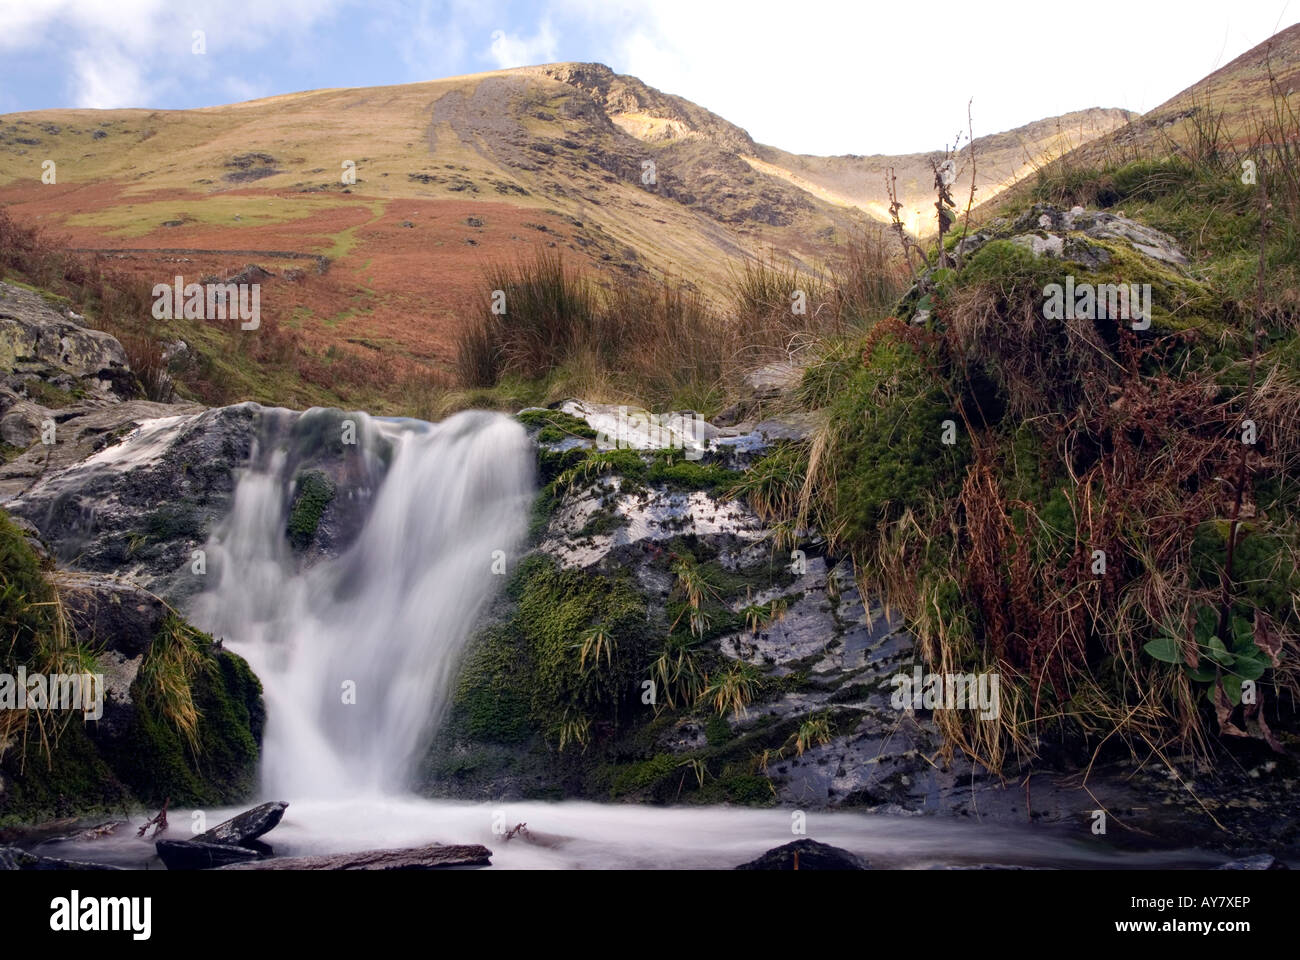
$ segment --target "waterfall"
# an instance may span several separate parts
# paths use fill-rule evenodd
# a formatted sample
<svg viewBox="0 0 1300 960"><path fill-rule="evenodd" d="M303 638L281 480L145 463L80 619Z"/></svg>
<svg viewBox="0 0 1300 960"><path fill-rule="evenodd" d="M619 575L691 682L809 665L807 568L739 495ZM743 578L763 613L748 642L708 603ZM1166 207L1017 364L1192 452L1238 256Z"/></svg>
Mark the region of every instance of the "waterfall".
<svg viewBox="0 0 1300 960"><path fill-rule="evenodd" d="M361 527L347 548L304 569L284 534L302 448L338 423L337 411L312 410L293 421L288 411L267 411L250 463L239 473L230 514L214 531L206 548L212 584L193 601L190 618L247 659L263 683L268 715L262 762L263 790L290 800L400 791L409 784L413 765L448 705L458 657L486 604L501 584L502 556L511 562L525 532L534 483L533 456L521 426L505 415L465 412L437 424L349 415L356 430L355 442L343 455L348 482L338 484L337 497L363 498Z"/></svg>

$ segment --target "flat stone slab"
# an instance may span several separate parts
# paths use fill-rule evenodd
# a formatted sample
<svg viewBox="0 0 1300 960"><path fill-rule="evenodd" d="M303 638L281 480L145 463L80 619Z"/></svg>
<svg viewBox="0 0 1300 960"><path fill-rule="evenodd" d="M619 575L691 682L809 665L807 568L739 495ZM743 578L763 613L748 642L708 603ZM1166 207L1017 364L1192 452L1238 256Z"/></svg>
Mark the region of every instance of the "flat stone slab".
<svg viewBox="0 0 1300 960"><path fill-rule="evenodd" d="M193 838L193 842L232 845L242 845L261 837L279 824L288 806L288 802L276 801L262 804L232 818Z"/></svg>

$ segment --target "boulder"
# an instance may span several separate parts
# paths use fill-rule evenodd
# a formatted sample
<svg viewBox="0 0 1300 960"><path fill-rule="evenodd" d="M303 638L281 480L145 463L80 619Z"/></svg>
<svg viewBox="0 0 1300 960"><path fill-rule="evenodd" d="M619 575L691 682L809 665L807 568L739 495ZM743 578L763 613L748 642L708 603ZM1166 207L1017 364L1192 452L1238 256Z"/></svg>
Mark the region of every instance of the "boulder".
<svg viewBox="0 0 1300 960"><path fill-rule="evenodd" d="M805 838L770 850L754 860L737 866L736 870L870 870L868 862L852 852Z"/></svg>
<svg viewBox="0 0 1300 960"><path fill-rule="evenodd" d="M225 845L246 845L267 833L279 824L289 803L282 801L264 803L232 818L195 837L194 842Z"/></svg>
<svg viewBox="0 0 1300 960"><path fill-rule="evenodd" d="M163 840L155 842L158 855L168 870L194 870L213 869L232 864L256 860L264 855L259 852L231 844L204 842L196 840Z"/></svg>
<svg viewBox="0 0 1300 960"><path fill-rule="evenodd" d="M448 845L433 844L428 846L415 848L376 850L343 854L265 859L236 864L221 868L233 870L423 870L448 867L467 867L490 866L492 851L480 844Z"/></svg>
<svg viewBox="0 0 1300 960"><path fill-rule="evenodd" d="M98 720L87 724L86 730L92 739L102 744L117 742L127 734L135 720L135 708L131 690L146 655L168 612L166 605L155 595L127 581L103 574L88 574L60 570L51 574L51 582L56 586L70 620L80 640L97 650L97 672L104 676L103 711Z"/></svg>
<svg viewBox="0 0 1300 960"><path fill-rule="evenodd" d="M39 294L10 284L0 283L0 373L34 374L42 379L79 385L89 394L106 398L114 396L115 385L122 382L121 373L129 370L126 354L120 342L109 334L85 327L70 317L61 314Z"/></svg>

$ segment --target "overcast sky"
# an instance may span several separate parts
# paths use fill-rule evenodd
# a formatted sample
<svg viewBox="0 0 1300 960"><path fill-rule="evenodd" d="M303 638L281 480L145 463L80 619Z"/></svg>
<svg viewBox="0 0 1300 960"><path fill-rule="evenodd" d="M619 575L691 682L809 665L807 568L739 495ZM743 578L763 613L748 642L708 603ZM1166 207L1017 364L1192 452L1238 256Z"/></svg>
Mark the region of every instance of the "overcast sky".
<svg viewBox="0 0 1300 960"><path fill-rule="evenodd" d="M401 83L558 60L598 61L702 105L748 130L757 140L799 153L911 153L940 147L965 125L966 100L974 96L976 135L998 132L1041 118L1095 105L1147 111L1300 18L1300 0L1101 0L980 3L973 0L881 3L870 0L546 0L45 0L0 0L0 113L59 107L189 108L316 88ZM192 53L195 30L204 31L206 53Z"/></svg>

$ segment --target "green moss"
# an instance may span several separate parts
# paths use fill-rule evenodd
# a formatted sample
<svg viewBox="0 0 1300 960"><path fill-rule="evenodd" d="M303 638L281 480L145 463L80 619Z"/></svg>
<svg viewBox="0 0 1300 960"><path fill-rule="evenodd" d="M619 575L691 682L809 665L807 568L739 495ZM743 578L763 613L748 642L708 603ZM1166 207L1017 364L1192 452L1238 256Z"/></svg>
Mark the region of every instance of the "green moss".
<svg viewBox="0 0 1300 960"><path fill-rule="evenodd" d="M537 440L542 443L558 443L571 438L592 439L597 438L597 432L584 420L559 410L543 410L532 409L519 412L515 418L528 429L538 431Z"/></svg>
<svg viewBox="0 0 1300 960"><path fill-rule="evenodd" d="M1036 256L1024 246L1005 239L996 239L988 242L972 255L957 278L959 288L980 285L995 286L1004 290L1019 289L1032 291L1041 298L1041 290L1046 284L1061 281L1060 262Z"/></svg>
<svg viewBox="0 0 1300 960"><path fill-rule="evenodd" d="M84 396L84 391L80 389L66 390L46 381L38 379L25 381L23 386L29 398L34 402L44 407L55 409L67 406Z"/></svg>
<svg viewBox="0 0 1300 960"><path fill-rule="evenodd" d="M252 795L256 787L259 746L265 721L260 685L245 661L230 652L208 649L203 653L204 665L192 679L192 696L199 715L197 755L192 753L182 734L150 705L150 698L139 677L132 688L134 712L131 728L116 749L105 751L106 760L134 795L152 807L170 798L173 805L220 805L240 802ZM212 638L200 634L208 643Z"/></svg>
<svg viewBox="0 0 1300 960"><path fill-rule="evenodd" d="M1243 612L1262 610L1278 622L1295 623L1297 619L1294 602L1300 591L1300 575L1293 563L1295 546L1281 536L1250 522L1239 527L1233 563L1236 601ZM1209 589L1217 589L1220 584L1220 572L1226 563L1228 522L1203 523L1197 529L1192 548L1192 569L1197 585Z"/></svg>
<svg viewBox="0 0 1300 960"><path fill-rule="evenodd" d="M631 795L640 795L652 790L656 787L674 786L682 774L679 768L682 759L675 754L661 753L647 760L623 765L613 772L611 794L613 798Z"/></svg>
<svg viewBox="0 0 1300 960"><path fill-rule="evenodd" d="M914 348L888 335L879 339L868 363L856 375L849 389L831 406L831 414L838 436L836 449L840 456L835 499L845 536L855 541L870 537L878 523L923 498L951 495L959 484L969 445L957 430L954 445L944 443L945 421L960 422Z"/></svg>
<svg viewBox="0 0 1300 960"><path fill-rule="evenodd" d="M50 753L35 747L28 748L25 758L20 749L13 748L6 752L0 771L6 782L6 789L0 803L0 823L35 823L66 816L121 811L134 802L131 794L88 736L81 715L72 715L61 729Z"/></svg>
<svg viewBox="0 0 1300 960"><path fill-rule="evenodd" d="M453 721L459 730L475 739L501 743L520 743L538 731L552 737L566 717L578 710L596 725L616 729L637 701L647 650L646 602L627 577L563 569L550 558L534 552L520 563L505 590L513 606L506 620L484 631L472 642L456 693ZM599 625L613 641L609 657L581 659L579 647L584 634Z"/></svg>
<svg viewBox="0 0 1300 960"><path fill-rule="evenodd" d="M705 732L707 740L710 746L718 746L724 744L733 738L734 734L729 723L721 715L711 713L705 723Z"/></svg>
<svg viewBox="0 0 1300 960"><path fill-rule="evenodd" d="M142 534L145 539L152 542L164 542L185 539L202 539L205 535L202 515L195 508L184 505L170 504L161 507L143 519L141 526Z"/></svg>
<svg viewBox="0 0 1300 960"><path fill-rule="evenodd" d="M0 511L0 636L6 641L0 648L0 656L7 655L8 659L0 662L18 664L30 659L38 647L40 640L53 626L53 607L48 605L53 598L53 591L47 581L40 562L21 531L12 523L7 513Z"/></svg>
<svg viewBox="0 0 1300 960"><path fill-rule="evenodd" d="M687 459L682 450L660 450L654 452L649 468L644 475L647 483L664 486L670 489L683 489L693 491L715 492L730 490L740 481L742 474L718 465Z"/></svg>
<svg viewBox="0 0 1300 960"><path fill-rule="evenodd" d="M460 731L474 739L494 743L522 743L532 735L530 678L532 665L530 653L518 634L502 625L486 630L475 639L461 671L452 708Z"/></svg>
<svg viewBox="0 0 1300 960"><path fill-rule="evenodd" d="M321 470L308 470L298 474L295 483L294 499L288 519L286 533L295 549L301 550L306 548L314 537L324 511L335 495L335 487L331 479Z"/></svg>

